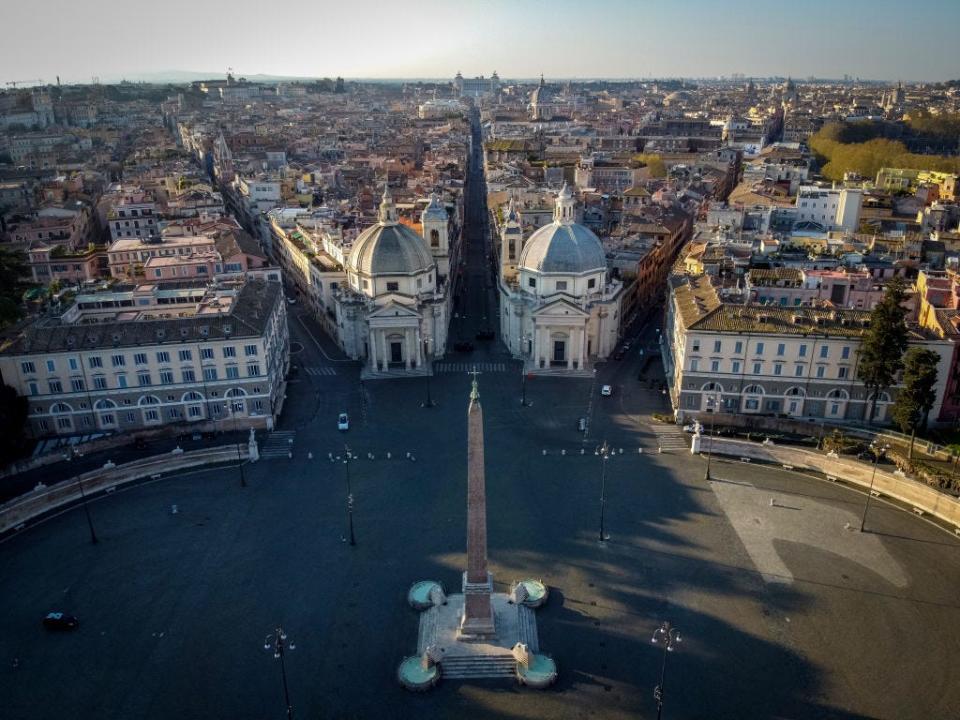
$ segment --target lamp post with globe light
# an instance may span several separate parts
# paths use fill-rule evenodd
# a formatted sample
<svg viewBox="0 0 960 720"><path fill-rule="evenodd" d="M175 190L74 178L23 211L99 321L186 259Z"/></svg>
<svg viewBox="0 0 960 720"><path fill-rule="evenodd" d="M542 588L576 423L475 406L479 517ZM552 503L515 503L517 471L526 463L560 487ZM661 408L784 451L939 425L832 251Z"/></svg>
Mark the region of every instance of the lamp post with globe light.
<svg viewBox="0 0 960 720"><path fill-rule="evenodd" d="M293 716L293 710L290 702L287 679L285 669L285 661L284 656L286 650L292 650L296 647L292 641L288 642L288 637L281 626L277 626L274 631L267 634L264 643L264 649L273 652L274 658L280 661L281 672L283 689L286 708L286 716L288 720L292 720Z"/></svg>
<svg viewBox="0 0 960 720"><path fill-rule="evenodd" d="M661 718L664 694L664 687L666 663L668 653L674 651L676 647L682 640L679 630L671 625L670 621L664 621L659 628L654 631L651 641L654 645L662 645L663 651L659 682L654 691L654 697L657 703L657 720Z"/></svg>

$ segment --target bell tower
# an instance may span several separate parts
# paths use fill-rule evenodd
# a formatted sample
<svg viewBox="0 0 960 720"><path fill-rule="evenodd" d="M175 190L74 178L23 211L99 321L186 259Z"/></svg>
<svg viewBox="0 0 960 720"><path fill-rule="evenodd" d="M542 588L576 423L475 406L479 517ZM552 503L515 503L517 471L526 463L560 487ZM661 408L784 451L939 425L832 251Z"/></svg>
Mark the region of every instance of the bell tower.
<svg viewBox="0 0 960 720"><path fill-rule="evenodd" d="M433 193L421 216L423 238L437 265L438 275L445 278L449 273L449 220L447 212L436 193Z"/></svg>
<svg viewBox="0 0 960 720"><path fill-rule="evenodd" d="M501 250L500 254L502 279L507 282L515 278L517 273L517 266L523 242L522 228L519 216L511 199L501 235Z"/></svg>

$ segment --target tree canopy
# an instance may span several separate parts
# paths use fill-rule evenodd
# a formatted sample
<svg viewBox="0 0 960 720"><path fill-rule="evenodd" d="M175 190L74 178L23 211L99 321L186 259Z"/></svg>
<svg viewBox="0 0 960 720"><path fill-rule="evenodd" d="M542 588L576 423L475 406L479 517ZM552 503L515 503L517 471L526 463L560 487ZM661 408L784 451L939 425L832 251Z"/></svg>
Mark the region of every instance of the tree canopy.
<svg viewBox="0 0 960 720"><path fill-rule="evenodd" d="M17 459L23 454L24 444L24 430L27 419L28 409L28 403L26 398L18 395L14 388L3 384L0 388L0 465L5 465Z"/></svg>
<svg viewBox="0 0 960 720"><path fill-rule="evenodd" d="M868 390L872 391L868 419L873 419L876 402L881 393L893 385L896 375L903 366L903 356L908 344L908 335L905 320L906 310L903 306L906 296L906 288L902 279L896 277L887 284L884 296L871 312L870 325L863 339L857 374Z"/></svg>
<svg viewBox="0 0 960 720"><path fill-rule="evenodd" d="M935 386L937 381L938 372L937 367L940 361L940 355L932 350L920 347L913 347L908 350L904 358L903 386L899 393L892 409L892 418L904 433L915 431L925 426L930 412L936 400Z"/></svg>
<svg viewBox="0 0 960 720"><path fill-rule="evenodd" d="M17 321L22 315L22 301L24 292L33 287L33 283L29 281L30 271L24 251L0 247L0 327L4 327Z"/></svg>
<svg viewBox="0 0 960 720"><path fill-rule="evenodd" d="M960 158L934 155L911 153L903 142L883 137L882 126L868 122L829 123L809 138L808 145L821 159L823 176L833 180L842 180L845 173L850 172L872 179L882 167L891 167L952 172L960 172ZM946 120L938 119L938 127L948 127ZM918 117L917 122L922 125L927 121Z"/></svg>

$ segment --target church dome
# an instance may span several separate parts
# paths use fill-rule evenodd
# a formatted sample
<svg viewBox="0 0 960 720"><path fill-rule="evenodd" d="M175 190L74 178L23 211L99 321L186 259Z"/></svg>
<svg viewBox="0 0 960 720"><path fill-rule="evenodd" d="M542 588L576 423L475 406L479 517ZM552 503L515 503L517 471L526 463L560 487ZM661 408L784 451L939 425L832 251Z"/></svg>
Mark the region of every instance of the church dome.
<svg viewBox="0 0 960 720"><path fill-rule="evenodd" d="M565 185L557 199L557 206L553 222L535 231L525 243L519 259L519 268L529 271L543 273L561 273L578 274L606 270L606 257L601 241L591 230L573 221L573 196Z"/></svg>
<svg viewBox="0 0 960 720"><path fill-rule="evenodd" d="M534 105L541 105L549 103L553 101L553 90L545 84L543 76L541 75L540 83L533 91L530 102Z"/></svg>
<svg viewBox="0 0 960 720"><path fill-rule="evenodd" d="M347 261L348 271L366 275L401 275L414 274L430 270L434 264L433 258L423 239L413 230L397 221L396 209L387 189L381 204L379 222L361 233L354 242Z"/></svg>

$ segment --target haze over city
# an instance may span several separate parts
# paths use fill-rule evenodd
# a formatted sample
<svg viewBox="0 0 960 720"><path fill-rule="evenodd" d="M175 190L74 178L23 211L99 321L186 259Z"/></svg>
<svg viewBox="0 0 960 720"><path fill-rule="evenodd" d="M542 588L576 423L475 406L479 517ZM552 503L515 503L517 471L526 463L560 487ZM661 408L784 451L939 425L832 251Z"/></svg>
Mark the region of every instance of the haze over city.
<svg viewBox="0 0 960 720"><path fill-rule="evenodd" d="M528 0L376 2L309 2L281 8L253 0L174 0L161 4L108 0L94 3L46 0L41 13L36 4L5 1L2 13L4 27L15 29L0 46L0 80L38 77L73 82L168 78L171 70L219 74L232 66L237 74L363 78L445 78L460 70L471 76L497 71L506 78L532 78L543 74L558 78L701 77L727 75L840 78L844 75L879 80L945 80L958 70L955 29L960 25L960 4L949 0L931 0L917 13L895 0L812 1L800 3L717 2L702 0L668 3L645 0L616 0L596 3L573 0Z"/></svg>
<svg viewBox="0 0 960 720"><path fill-rule="evenodd" d="M339 2L0 0L0 719L11 720L305 719L795 720L933 720L960 718L960 79L956 47L960 3L631 1Z"/></svg>

